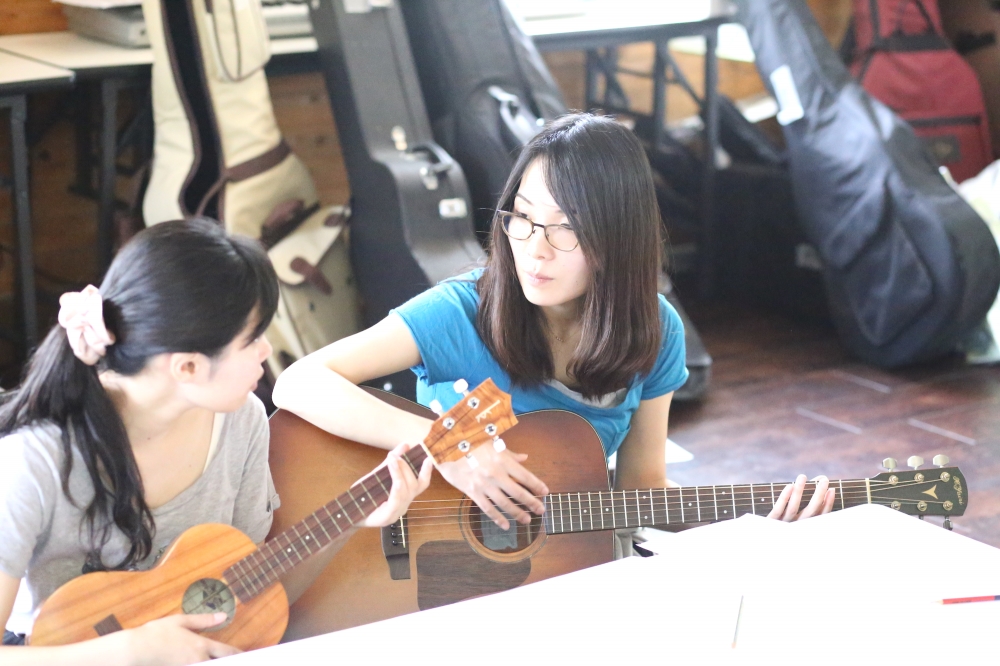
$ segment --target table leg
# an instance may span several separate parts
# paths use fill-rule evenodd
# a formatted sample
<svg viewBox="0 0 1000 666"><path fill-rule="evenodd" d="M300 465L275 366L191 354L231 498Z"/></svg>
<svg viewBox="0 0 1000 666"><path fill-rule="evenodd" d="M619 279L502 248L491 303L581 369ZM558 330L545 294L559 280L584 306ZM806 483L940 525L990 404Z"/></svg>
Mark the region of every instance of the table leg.
<svg viewBox="0 0 1000 666"><path fill-rule="evenodd" d="M21 297L21 304L25 357L29 354L38 342L38 327L30 205L28 158L25 125L27 117L26 96L20 95L3 100L3 105L10 106L10 117L12 152L13 191L16 215L16 239L18 271L16 275L17 287Z"/></svg>
<svg viewBox="0 0 1000 666"><path fill-rule="evenodd" d="M112 258L112 250L114 221L117 150L117 109L119 93L125 82L123 79L109 77L100 82L102 114L100 145L100 169L97 241L98 272L102 276L109 266Z"/></svg>
<svg viewBox="0 0 1000 666"><path fill-rule="evenodd" d="M705 136L706 156L702 182L702 204L701 208L702 224L700 260L700 291L703 298L711 297L715 291L716 253L715 184L716 176L716 155L719 144L718 77L718 65L716 52L718 40L718 29L714 27L704 34L706 45L705 59L703 120Z"/></svg>
<svg viewBox="0 0 1000 666"><path fill-rule="evenodd" d="M90 197L94 196L92 176L93 175L94 159L91 132L92 98L91 89L93 84L89 82L81 82L72 92L74 107L75 171L75 182L69 190L81 196Z"/></svg>

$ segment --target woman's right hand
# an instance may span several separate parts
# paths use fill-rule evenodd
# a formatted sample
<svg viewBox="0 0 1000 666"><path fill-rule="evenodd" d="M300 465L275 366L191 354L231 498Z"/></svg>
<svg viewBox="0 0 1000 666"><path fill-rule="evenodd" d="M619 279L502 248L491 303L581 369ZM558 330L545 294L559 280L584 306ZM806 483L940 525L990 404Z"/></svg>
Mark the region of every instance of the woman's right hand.
<svg viewBox="0 0 1000 666"><path fill-rule="evenodd" d="M479 464L474 467L465 459L439 464L438 468L444 478L453 486L464 493L478 505L483 512L504 530L509 529L510 523L501 512L523 524L531 522L530 514L515 503L540 516L544 513L544 505L540 498L549 492L547 486L521 465L527 458L527 454L518 454L506 449L497 453L491 445L482 445L471 453Z"/></svg>
<svg viewBox="0 0 1000 666"><path fill-rule="evenodd" d="M225 612L216 614L172 615L149 622L141 626L121 633L127 636L128 644L129 662L138 666L181 666L238 654L241 650L195 633L219 624L227 618Z"/></svg>

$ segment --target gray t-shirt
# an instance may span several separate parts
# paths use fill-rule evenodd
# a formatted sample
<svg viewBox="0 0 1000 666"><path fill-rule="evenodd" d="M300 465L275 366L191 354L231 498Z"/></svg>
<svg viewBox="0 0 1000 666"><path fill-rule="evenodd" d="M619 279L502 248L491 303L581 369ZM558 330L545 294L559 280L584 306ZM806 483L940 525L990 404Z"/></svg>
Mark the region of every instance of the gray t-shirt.
<svg viewBox="0 0 1000 666"><path fill-rule="evenodd" d="M81 574L90 548L82 510L93 496L93 487L84 462L76 450L69 485L75 505L63 493L59 474L64 460L59 427L50 423L22 429L0 440L0 571L23 581L7 628L17 633L29 633L35 609L61 585ZM138 565L141 570L151 567L166 547L186 529L206 522L234 525L258 544L266 538L278 501L268 466L269 429L263 404L253 394L240 409L225 416L215 449L202 475L179 495L153 511L155 530L151 555ZM116 527L102 552L103 562L110 567L119 563L129 551L128 540Z"/></svg>

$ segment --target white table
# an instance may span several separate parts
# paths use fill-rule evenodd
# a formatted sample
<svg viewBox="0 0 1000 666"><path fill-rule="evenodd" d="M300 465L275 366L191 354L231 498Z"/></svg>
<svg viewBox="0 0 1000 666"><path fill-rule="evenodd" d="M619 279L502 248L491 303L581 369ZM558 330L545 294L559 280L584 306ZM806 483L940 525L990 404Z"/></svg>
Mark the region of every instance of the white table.
<svg viewBox="0 0 1000 666"><path fill-rule="evenodd" d="M1000 601L946 606L937 602L943 598L1000 593L1000 550L880 506L867 505L791 524L750 516L666 536L665 553L648 559L630 558L497 594L228 658L224 663L234 666L286 663L302 665L417 660L440 664L508 664L517 658L544 663L618 663L625 659L647 663L797 663L839 663L848 659L865 663L897 663L905 656L918 656L921 664L942 656L949 663L980 663L995 650L993 636L1000 623Z"/></svg>
<svg viewBox="0 0 1000 666"><path fill-rule="evenodd" d="M20 293L21 307L23 352L26 356L38 341L38 325L36 308L29 183L29 157L26 140L27 95L33 92L69 85L74 77L71 71L0 51L0 108L8 108L10 112L12 190L16 224L17 289Z"/></svg>

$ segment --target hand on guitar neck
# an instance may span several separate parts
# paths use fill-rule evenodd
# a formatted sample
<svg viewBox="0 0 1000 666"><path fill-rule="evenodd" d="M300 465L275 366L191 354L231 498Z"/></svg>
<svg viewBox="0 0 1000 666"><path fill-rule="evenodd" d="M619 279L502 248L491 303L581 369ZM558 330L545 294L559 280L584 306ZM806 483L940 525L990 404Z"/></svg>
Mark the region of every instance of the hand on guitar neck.
<svg viewBox="0 0 1000 666"><path fill-rule="evenodd" d="M837 492L830 486L829 478L820 476L813 480L816 484L814 493L806 506L799 511L806 484L806 475L800 474L794 483L785 486L767 517L773 519L777 519L787 522L803 519L816 515L826 514L833 510Z"/></svg>

